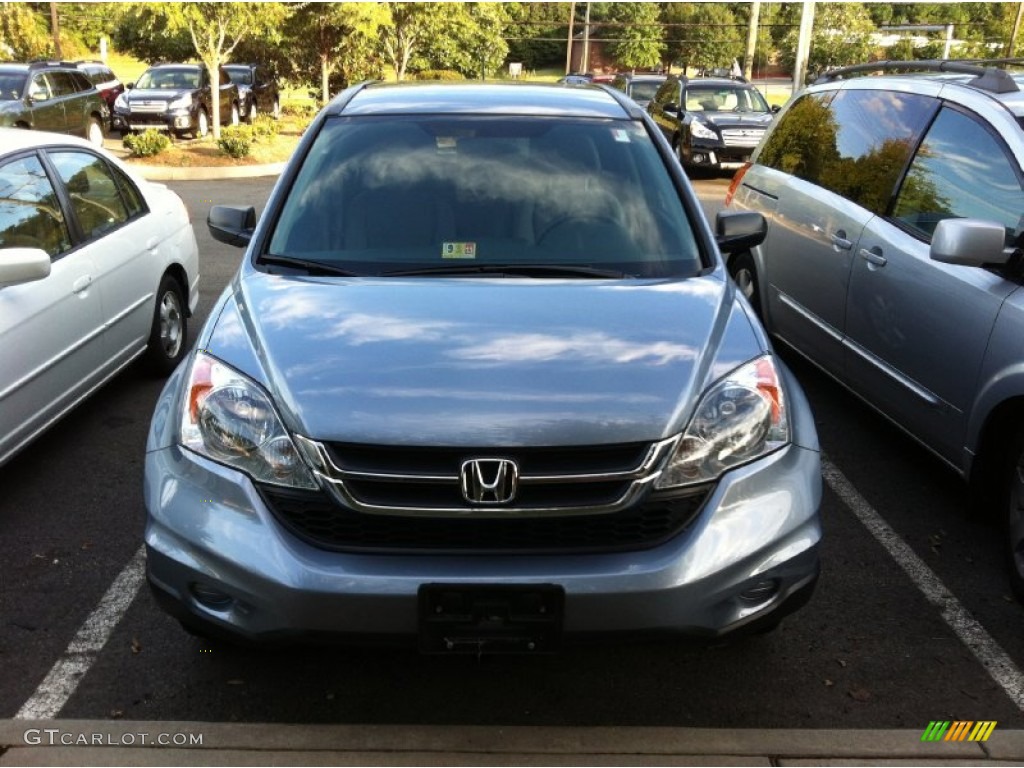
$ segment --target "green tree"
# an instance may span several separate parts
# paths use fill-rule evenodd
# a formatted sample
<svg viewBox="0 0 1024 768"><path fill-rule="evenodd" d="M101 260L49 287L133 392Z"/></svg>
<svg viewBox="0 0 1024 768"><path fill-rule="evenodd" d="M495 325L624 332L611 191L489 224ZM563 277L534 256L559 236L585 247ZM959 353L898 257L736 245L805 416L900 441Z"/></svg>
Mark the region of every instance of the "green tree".
<svg viewBox="0 0 1024 768"><path fill-rule="evenodd" d="M509 47L503 36L508 18L502 3L466 3L460 5L450 4L446 16L439 25L438 33L427 38L410 62L410 68L415 70L436 69L455 70L468 77L488 76L503 66Z"/></svg>
<svg viewBox="0 0 1024 768"><path fill-rule="evenodd" d="M158 61L187 61L195 57L195 52L188 31L180 28L169 29L163 10L150 3L139 2L135 3L118 4L114 12L114 23L113 42L117 50L127 52L144 61L152 64Z"/></svg>
<svg viewBox="0 0 1024 768"><path fill-rule="evenodd" d="M379 30L381 48L387 60L393 68L397 81L404 79L413 55L420 51L428 40L437 39L443 34L448 24L448 10L454 10L456 15L462 11L455 5L450 9L441 4L427 3L389 2L382 4L388 12L386 21L380 25Z"/></svg>
<svg viewBox="0 0 1024 768"><path fill-rule="evenodd" d="M52 39L49 35L48 20L25 3L15 2L2 2L0 6L0 53L4 58L24 60L47 57L52 50Z"/></svg>
<svg viewBox="0 0 1024 768"><path fill-rule="evenodd" d="M220 111L217 106L218 76L221 65L229 61L232 53L238 44L249 35L263 35L273 39L278 36L280 27L289 12L283 3L180 2L162 2L146 4L163 17L169 30L186 30L191 40L194 52L208 69L212 82L214 108L212 118L213 138L220 138Z"/></svg>
<svg viewBox="0 0 1024 768"><path fill-rule="evenodd" d="M676 26L671 26L670 40L665 51L669 61L687 67L709 68L729 66L733 60L743 55L745 40L745 30L731 7L727 4L705 3L672 3L665 6L663 20Z"/></svg>
<svg viewBox="0 0 1024 768"><path fill-rule="evenodd" d="M511 2L503 5L509 20L506 30L509 61L522 62L525 68L532 69L564 65L566 52L570 3L528 2Z"/></svg>
<svg viewBox="0 0 1024 768"><path fill-rule="evenodd" d="M610 45L610 51L620 66L632 70L653 68L660 64L666 48L663 29L660 25L660 7L654 3L634 2L630 3L613 3L609 10L609 20L620 26L612 27L616 41Z"/></svg>

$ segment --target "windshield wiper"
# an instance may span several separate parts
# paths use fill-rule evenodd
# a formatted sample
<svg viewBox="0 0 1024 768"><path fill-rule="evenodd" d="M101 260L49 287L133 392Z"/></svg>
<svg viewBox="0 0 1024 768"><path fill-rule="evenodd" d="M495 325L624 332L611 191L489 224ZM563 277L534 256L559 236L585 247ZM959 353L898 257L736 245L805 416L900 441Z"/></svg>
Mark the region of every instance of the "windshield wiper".
<svg viewBox="0 0 1024 768"><path fill-rule="evenodd" d="M360 276L358 274L333 265L328 263L292 257L263 254L257 258L257 264L270 264L305 269L311 275L330 275L354 277Z"/></svg>
<svg viewBox="0 0 1024 768"><path fill-rule="evenodd" d="M382 273L386 277L445 275L462 275L493 274L536 277L580 277L598 279L621 279L634 277L618 270L605 269L583 266L535 264L504 264L470 265L461 264L391 271Z"/></svg>

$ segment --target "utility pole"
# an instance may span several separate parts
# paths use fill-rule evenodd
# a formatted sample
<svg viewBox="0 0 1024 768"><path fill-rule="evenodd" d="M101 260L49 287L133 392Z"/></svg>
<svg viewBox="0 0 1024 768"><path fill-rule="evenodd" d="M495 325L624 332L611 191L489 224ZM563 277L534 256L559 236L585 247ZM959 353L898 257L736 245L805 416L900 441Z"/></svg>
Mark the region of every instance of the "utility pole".
<svg viewBox="0 0 1024 768"><path fill-rule="evenodd" d="M1009 58L1013 58L1014 49L1016 40L1022 20L1024 16L1024 2L1019 2L1017 12L1009 39L1004 49L1004 57Z"/></svg>
<svg viewBox="0 0 1024 768"><path fill-rule="evenodd" d="M793 94L804 88L808 72L808 63L815 8L815 0L803 0L803 4L793 77Z"/></svg>
<svg viewBox="0 0 1024 768"><path fill-rule="evenodd" d="M755 55L759 21L760 4L760 0L753 0L751 7L746 49L743 64L743 75L749 82L753 77L753 66Z"/></svg>
<svg viewBox="0 0 1024 768"><path fill-rule="evenodd" d="M576 2L570 2L570 15L566 57L565 74L567 75L571 72L572 60L573 39L574 39L575 10Z"/></svg>
<svg viewBox="0 0 1024 768"><path fill-rule="evenodd" d="M61 47L59 22L56 2L49 2L50 9L51 29L54 43L55 55L58 60L62 60L63 56Z"/></svg>
<svg viewBox="0 0 1024 768"><path fill-rule="evenodd" d="M580 72L585 75L589 70L589 64L590 24L591 3L587 1L585 13L585 24L583 46L583 55L582 55Z"/></svg>

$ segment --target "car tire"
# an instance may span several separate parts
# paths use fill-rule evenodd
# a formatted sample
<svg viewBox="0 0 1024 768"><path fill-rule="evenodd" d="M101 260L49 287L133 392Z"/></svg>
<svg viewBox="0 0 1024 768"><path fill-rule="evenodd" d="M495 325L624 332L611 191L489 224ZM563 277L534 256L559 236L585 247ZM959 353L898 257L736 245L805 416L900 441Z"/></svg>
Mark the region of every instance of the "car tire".
<svg viewBox="0 0 1024 768"><path fill-rule="evenodd" d="M1004 463L1003 482L1004 537L1009 568L1009 579L1012 590L1019 601L1024 602L1024 427L1020 427L1009 444Z"/></svg>
<svg viewBox="0 0 1024 768"><path fill-rule="evenodd" d="M187 350L187 304L185 300L184 291L178 280L169 275L164 275L158 289L149 339L146 352L147 367L153 374L163 376L169 375L183 358Z"/></svg>
<svg viewBox="0 0 1024 768"><path fill-rule="evenodd" d="M235 126L239 125L240 119L239 112L239 108L237 103L232 103L231 108L230 125Z"/></svg>
<svg viewBox="0 0 1024 768"><path fill-rule="evenodd" d="M205 138L209 131L209 119L205 109L200 109L197 118L197 122L196 129L192 135L196 138Z"/></svg>
<svg viewBox="0 0 1024 768"><path fill-rule="evenodd" d="M731 258L728 264L728 270L739 291L745 296L758 316L762 317L762 311L760 297L759 281L755 264L752 256L748 251Z"/></svg>
<svg viewBox="0 0 1024 768"><path fill-rule="evenodd" d="M104 140L104 132L101 124L98 119L94 117L90 117L86 129L86 136L88 140L93 146L102 147Z"/></svg>
<svg viewBox="0 0 1024 768"><path fill-rule="evenodd" d="M273 104L272 112L272 116L274 120L279 120L281 115L281 110L279 98L275 97Z"/></svg>
<svg viewBox="0 0 1024 768"><path fill-rule="evenodd" d="M246 110L241 115L242 122L248 124L252 123L257 114L257 103L254 101L248 105Z"/></svg>

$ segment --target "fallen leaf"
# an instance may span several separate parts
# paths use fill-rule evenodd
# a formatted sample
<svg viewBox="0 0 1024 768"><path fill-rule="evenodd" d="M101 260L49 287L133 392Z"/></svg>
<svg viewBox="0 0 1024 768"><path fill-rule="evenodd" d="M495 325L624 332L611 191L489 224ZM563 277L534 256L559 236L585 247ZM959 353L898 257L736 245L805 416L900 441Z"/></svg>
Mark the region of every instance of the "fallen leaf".
<svg viewBox="0 0 1024 768"><path fill-rule="evenodd" d="M823 684L827 687L833 687L835 682L830 679L825 679Z"/></svg>
<svg viewBox="0 0 1024 768"><path fill-rule="evenodd" d="M836 659L837 662L840 666L845 668L847 666L847 662L845 660L841 659Z"/></svg>
<svg viewBox="0 0 1024 768"><path fill-rule="evenodd" d="M110 711L110 717L116 719L123 717L123 711L121 710L115 709Z"/></svg>
<svg viewBox="0 0 1024 768"><path fill-rule="evenodd" d="M137 654L141 652L142 646L140 642L137 638L133 637L131 641L131 650L133 654Z"/></svg>
<svg viewBox="0 0 1024 768"><path fill-rule="evenodd" d="M871 699L872 697L871 693L867 690L861 687L860 687L849 690L848 693L854 700L861 702L865 702Z"/></svg>

